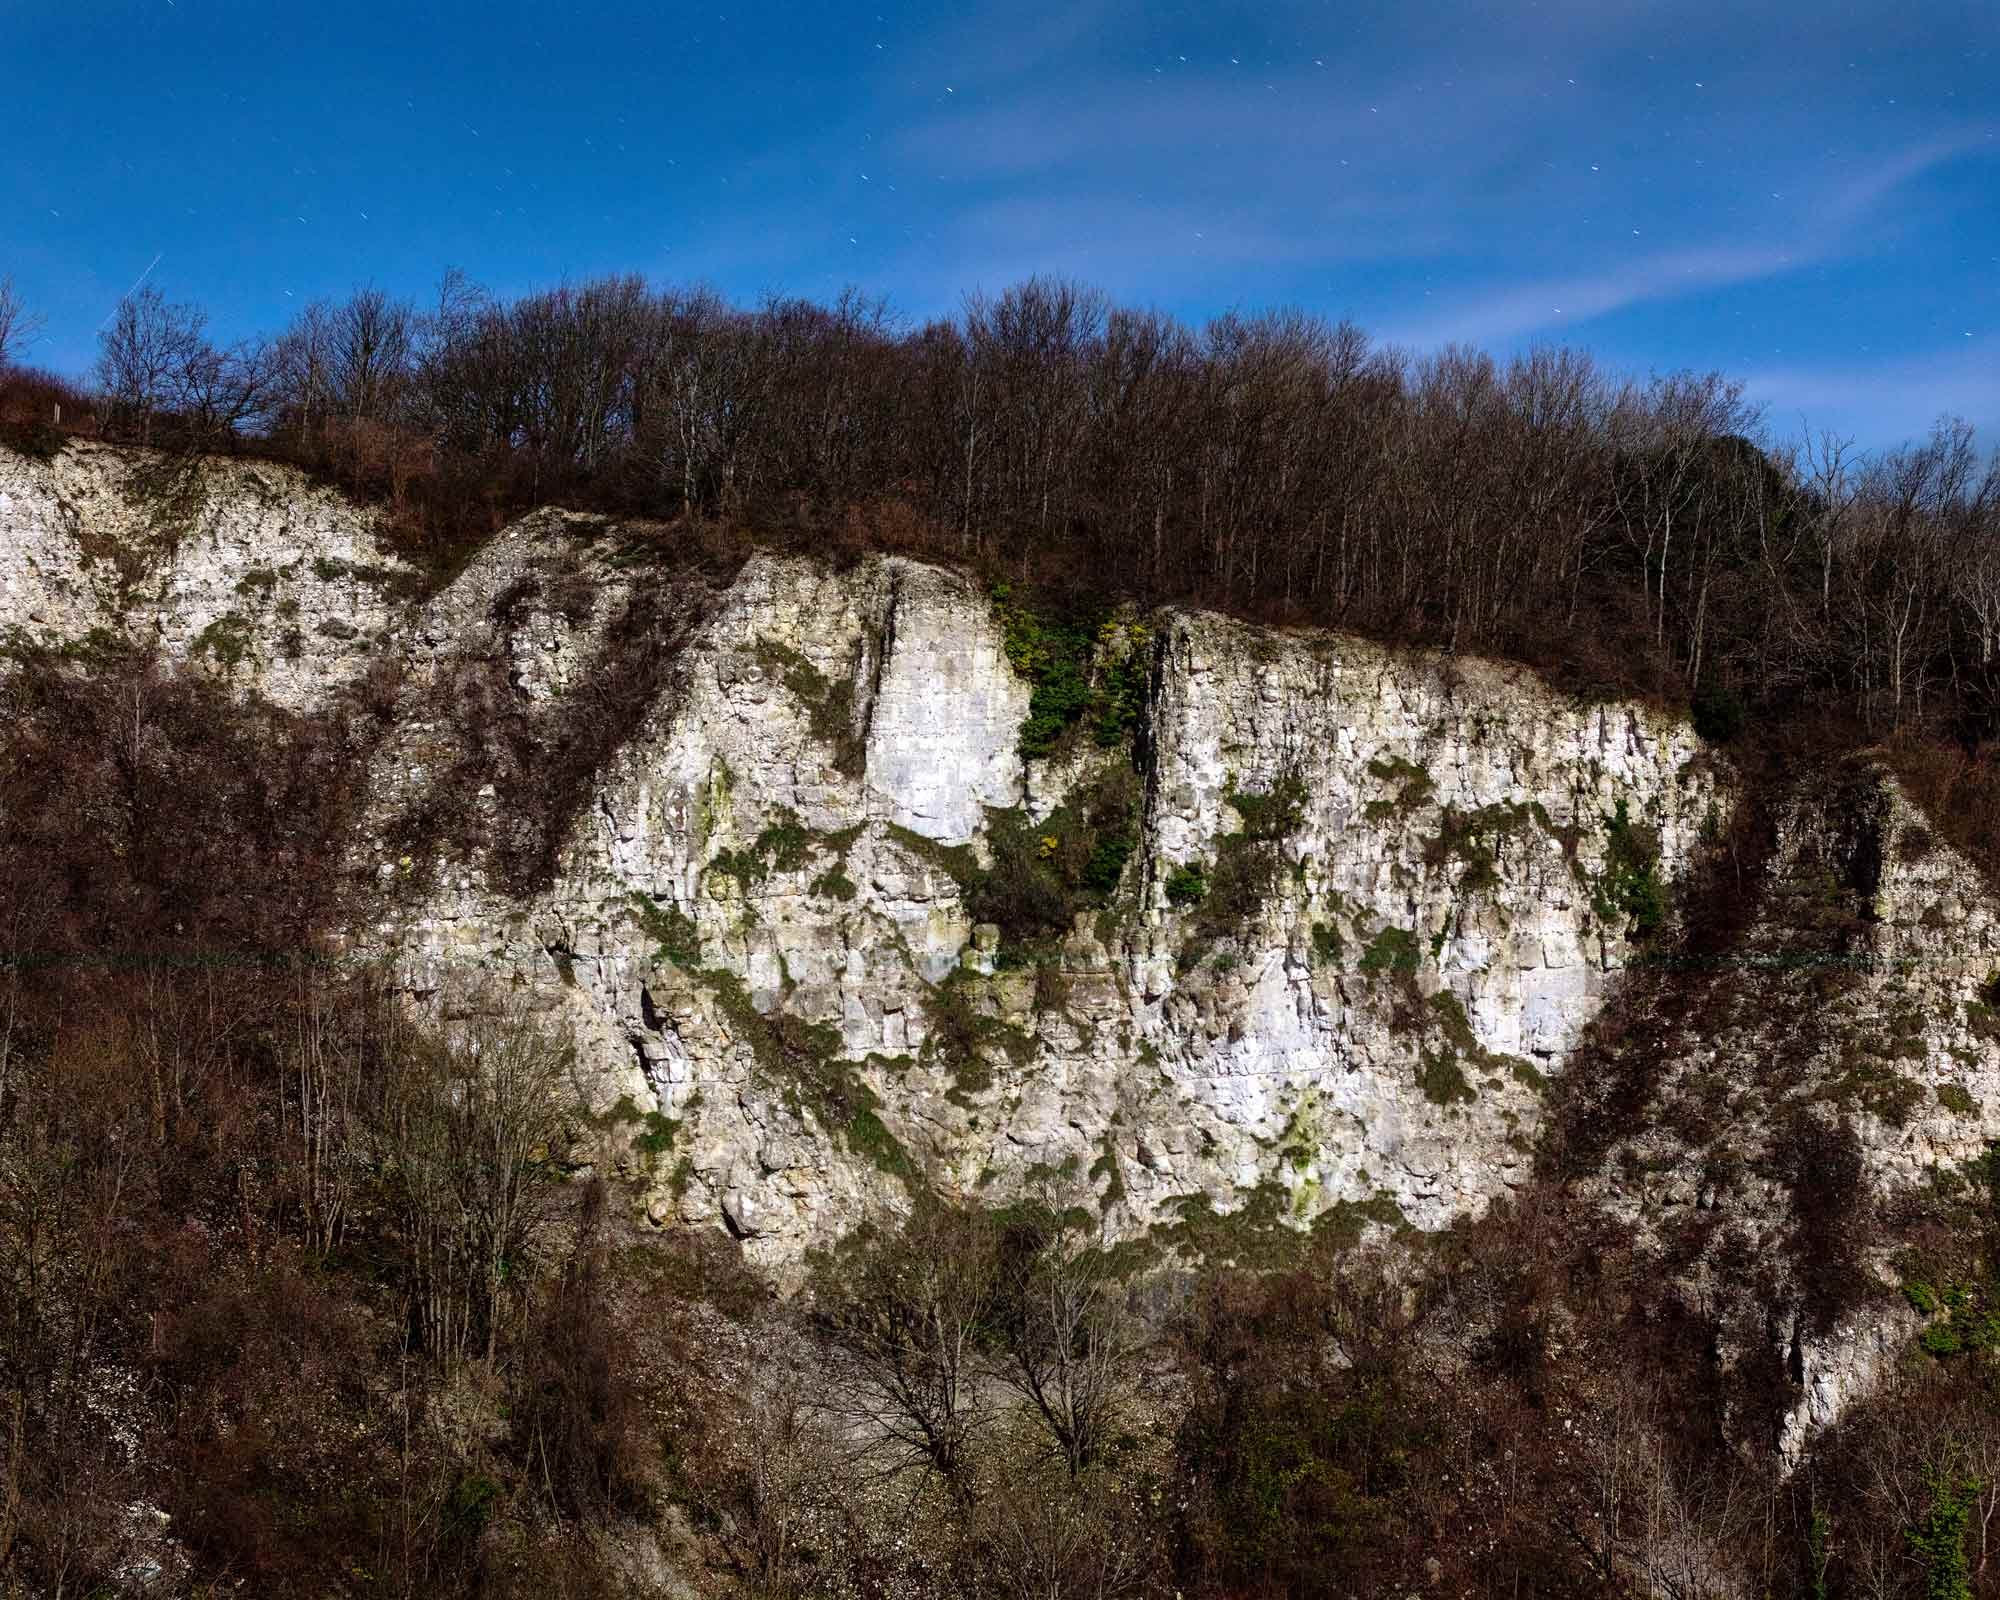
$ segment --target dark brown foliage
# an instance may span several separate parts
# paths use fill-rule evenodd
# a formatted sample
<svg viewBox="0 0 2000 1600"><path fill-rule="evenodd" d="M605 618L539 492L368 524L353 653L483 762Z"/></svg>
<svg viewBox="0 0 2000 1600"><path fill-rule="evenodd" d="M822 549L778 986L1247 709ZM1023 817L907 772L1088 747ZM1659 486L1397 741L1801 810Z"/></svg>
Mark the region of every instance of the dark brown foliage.
<svg viewBox="0 0 2000 1600"><path fill-rule="evenodd" d="M1307 1269L1264 1276L1232 1271L1211 1275L1199 1285L1180 1334L1180 1351L1193 1387L1179 1442L1185 1477L1180 1563L1184 1580L1199 1592L1279 1596L1321 1587L1367 1591L1387 1579L1408 1531L1410 1470L1427 1443L1425 1407L1415 1399L1409 1324L1388 1285L1359 1271L1337 1276Z"/></svg>
<svg viewBox="0 0 2000 1600"><path fill-rule="evenodd" d="M0 814L4 814L5 902L18 950L31 962L86 952L94 959L168 950L197 954L298 950L329 926L344 887L340 856L355 803L359 758L377 728L341 707L318 717L297 717L263 704L246 705L200 674L168 671L147 654L111 647L94 657L18 656L0 684L10 735L0 753Z"/></svg>
<svg viewBox="0 0 2000 1600"><path fill-rule="evenodd" d="M0 1087L0 1341L0 1569L37 1590L97 1589L137 1561L188 1562L193 1576L276 1596L485 1594L504 1572L558 1558L581 1583L592 1547L579 1531L648 1512L659 1489L662 1370L676 1363L674 1319L619 1282L600 1197L587 1187L559 1200L561 1169L531 1155L519 1178L546 1223L513 1252L499 1302L474 1325L495 1331L464 1354L439 1348L419 1310L440 1293L426 1219L411 1214L403 1126L414 1116L460 1113L451 1051L417 1036L366 978L246 960L195 966L169 956L130 956L115 965L74 961L14 970ZM171 1517L172 1546L127 1506L152 1504ZM317 1081L301 1072L303 1040L315 1041ZM440 1194L450 1226L460 1201Z"/></svg>
<svg viewBox="0 0 2000 1600"><path fill-rule="evenodd" d="M534 1311L512 1387L510 1443L525 1476L539 1483L557 1513L593 1521L640 1514L651 1508L654 1486L649 1453L658 1448L646 1412L643 1373L627 1347L630 1335L613 1306L608 1284L617 1268L605 1234L606 1189L601 1179L590 1179L580 1187L575 1240L550 1289Z"/></svg>
<svg viewBox="0 0 2000 1600"><path fill-rule="evenodd" d="M1717 374L1675 373L1640 385L1615 379L1578 351L1540 350L1503 364L1467 349L1416 359L1296 311L1224 316L1197 330L1064 281L1032 280L915 329L853 292L828 307L787 299L740 311L707 294L608 277L503 303L453 275L428 309L368 291L310 308L266 347L228 353L250 391L247 410L217 412L198 311L136 296L106 340L106 427L118 435L178 425L275 450L389 504L407 553L446 573L511 510L551 500L661 517L706 514L839 546L859 509L865 539L1012 570L1055 590L1111 575L1140 601L1172 599L1521 656L1581 690L1699 697L1716 730L1734 726L1729 709L1834 699L1877 726L1947 723L1973 733L1990 721L2000 621L1992 544L2000 477L1959 423L1870 463L1836 440L1767 446L1740 386ZM113 380L159 346L137 404ZM184 392L205 397L192 422L173 403Z"/></svg>

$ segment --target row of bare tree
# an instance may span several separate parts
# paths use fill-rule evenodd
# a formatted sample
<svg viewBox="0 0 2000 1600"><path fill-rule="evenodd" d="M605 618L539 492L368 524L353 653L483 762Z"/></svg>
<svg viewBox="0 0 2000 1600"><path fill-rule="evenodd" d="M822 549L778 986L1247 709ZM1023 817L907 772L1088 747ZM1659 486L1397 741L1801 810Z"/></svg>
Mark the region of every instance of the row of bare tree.
<svg viewBox="0 0 2000 1600"><path fill-rule="evenodd" d="M1117 579L1140 598L1174 598L1525 657L1585 679L1679 694L1700 685L1773 706L1818 696L1878 726L1954 719L1981 735L1993 720L2000 641L2000 455L1983 456L1964 423L1944 421L1929 439L1870 457L1827 435L1774 443L1740 385L1715 372L1622 380L1576 350L1542 349L1502 362L1460 346L1422 357L1373 345L1358 328L1293 311L1223 316L1198 329L1064 281L1036 280L967 301L960 316L909 328L855 291L827 305L777 298L745 311L704 290L658 289L627 275L499 301L453 273L424 308L371 289L307 308L274 338L218 348L200 312L147 289L127 299L105 333L96 375L104 429L121 438L209 446L247 436L397 496L418 476L437 478L432 519L491 518L520 504L556 498L669 517L691 511L760 526L782 507L914 509L937 554L1015 566L1059 584Z"/></svg>

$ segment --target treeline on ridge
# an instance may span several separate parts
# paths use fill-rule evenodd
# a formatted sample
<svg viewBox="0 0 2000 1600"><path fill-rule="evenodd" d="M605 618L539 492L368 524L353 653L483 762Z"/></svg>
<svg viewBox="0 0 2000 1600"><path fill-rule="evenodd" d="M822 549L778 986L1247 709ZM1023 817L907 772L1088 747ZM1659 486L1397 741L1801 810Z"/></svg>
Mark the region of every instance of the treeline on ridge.
<svg viewBox="0 0 2000 1600"><path fill-rule="evenodd" d="M1929 439L1867 458L1831 435L1774 443L1740 384L1716 372L1622 380L1576 350L1544 348L1502 362L1463 346L1415 356L1297 310L1222 315L1200 328L1052 279L967 298L960 316L906 327L861 293L733 308L714 294L613 276L503 301L452 273L426 308L371 290L311 307L269 338L218 349L199 310L145 289L125 300L104 332L90 392L68 391L63 424L138 443L274 452L390 502L405 550L443 571L519 508L551 500L653 517L703 516L810 543L895 547L1007 569L1056 590L1114 582L1132 599L1176 601L1526 659L1582 686L1702 701L1724 726L1740 709L1824 709L1873 731L1933 726L1976 743L1992 731L2000 624L2000 454L1982 457L1969 425L1945 419ZM17 370L0 405L19 437L49 425L65 391L57 380Z"/></svg>

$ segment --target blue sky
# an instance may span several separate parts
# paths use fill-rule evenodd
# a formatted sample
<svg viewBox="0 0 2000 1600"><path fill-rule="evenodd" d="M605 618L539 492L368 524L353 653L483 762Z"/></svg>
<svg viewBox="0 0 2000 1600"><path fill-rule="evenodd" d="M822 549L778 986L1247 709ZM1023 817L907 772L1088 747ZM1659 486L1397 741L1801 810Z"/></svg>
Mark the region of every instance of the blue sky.
<svg viewBox="0 0 2000 1600"><path fill-rule="evenodd" d="M32 359L69 371L88 365L98 325L136 278L205 305L228 337L279 326L304 301L367 282L421 298L447 264L504 293L614 269L714 285L736 299L864 286L913 319L953 310L964 291L1057 271L1192 318L1286 302L1357 320L1380 338L1424 349L1457 338L1505 352L1544 340L1586 345L1623 370L1720 367L1746 380L1780 435L1806 421L1882 446L1957 412L2000 439L2000 0L1538 0L1280 0L1276 3L750 4L264 4L243 0L0 0L0 75L9 133L0 151L0 265L48 320Z"/></svg>

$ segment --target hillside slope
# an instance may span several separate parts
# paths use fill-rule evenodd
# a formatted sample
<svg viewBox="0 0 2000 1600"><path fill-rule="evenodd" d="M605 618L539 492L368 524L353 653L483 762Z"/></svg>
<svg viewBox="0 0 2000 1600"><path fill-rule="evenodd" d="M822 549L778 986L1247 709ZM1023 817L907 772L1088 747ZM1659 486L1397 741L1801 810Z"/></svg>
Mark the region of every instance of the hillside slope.
<svg viewBox="0 0 2000 1600"><path fill-rule="evenodd" d="M188 466L76 444L46 462L0 452L0 625L18 650L130 642L308 718L368 685L378 709L342 944L417 992L524 998L576 1036L578 1088L601 1126L600 1157L638 1180L652 1222L725 1229L778 1276L921 1185L991 1203L1043 1192L1099 1213L1114 1238L1215 1242L1277 1227L1442 1229L1545 1174L1659 1254L1663 1276L1715 1301L1734 1350L1777 1340L1800 1385L1786 1447L1867 1383L1883 1317L1814 1279L1829 1251L1879 1295L1893 1239L1813 1234L1792 1149L1801 1127L1840 1120L1879 1208L1981 1154L2000 1129L2000 1026L1989 998L1997 908L1977 878L1866 759L1753 797L1769 837L1751 865L1750 915L1695 955L1684 942L1751 802L1732 766L1677 718L1631 703L1580 704L1517 668L1182 612L1100 612L1081 631L942 569L884 556L841 568L763 554L718 574L662 530L549 511L514 524L431 596L376 550L372 517L283 469L221 460Z"/></svg>

